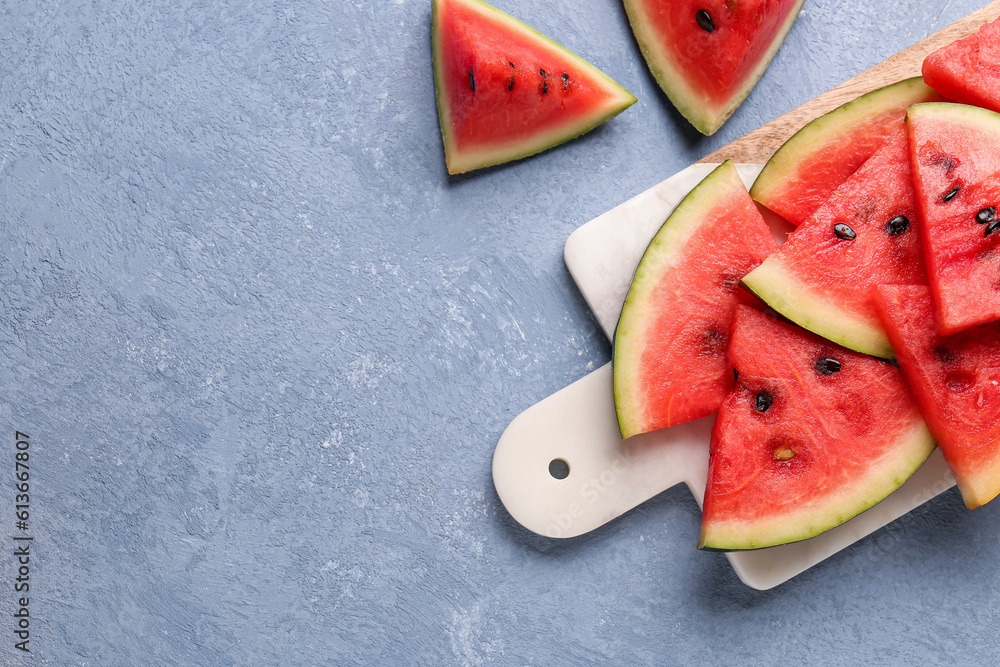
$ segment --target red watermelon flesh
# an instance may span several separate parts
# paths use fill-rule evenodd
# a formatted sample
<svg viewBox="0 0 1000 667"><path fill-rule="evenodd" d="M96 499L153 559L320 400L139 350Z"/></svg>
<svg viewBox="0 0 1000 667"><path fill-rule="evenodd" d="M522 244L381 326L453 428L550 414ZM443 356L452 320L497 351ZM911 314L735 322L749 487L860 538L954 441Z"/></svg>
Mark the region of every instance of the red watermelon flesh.
<svg viewBox="0 0 1000 667"><path fill-rule="evenodd" d="M636 39L651 71L675 107L703 134L712 135L742 102L765 70L797 16L803 0L623 0Z"/></svg>
<svg viewBox="0 0 1000 667"><path fill-rule="evenodd" d="M614 398L621 433L623 438L689 421L714 413L733 382L725 360L732 314L738 303L750 295L741 295L739 279L777 247L775 241L731 162L725 162L704 179L678 206L655 235L639 263L623 307L614 337Z"/></svg>
<svg viewBox="0 0 1000 667"><path fill-rule="evenodd" d="M924 60L922 71L925 82L946 97L957 102L979 106L1000 112L1000 19L984 25L978 32L935 51Z"/></svg>
<svg viewBox="0 0 1000 667"><path fill-rule="evenodd" d="M996 222L1000 208L1000 114L976 107L947 103L912 105L907 116L915 189L922 220L921 233L929 283L935 303L937 325L941 335L949 335L970 327L1000 318L1000 223Z"/></svg>
<svg viewBox="0 0 1000 667"><path fill-rule="evenodd" d="M432 37L438 111L449 173L455 174L528 156L589 131L634 103L635 97L591 64L511 16L480 0L433 0Z"/></svg>
<svg viewBox="0 0 1000 667"><path fill-rule="evenodd" d="M842 348L801 329L742 306L735 311L728 360L738 375L734 390L723 400L713 429L699 548L722 550L753 549L798 541L814 536L840 524L881 501L904 482L932 452L935 444L898 369L883 361Z"/></svg>
<svg viewBox="0 0 1000 667"><path fill-rule="evenodd" d="M744 283L776 311L805 328L846 347L879 357L892 357L892 348L881 325L871 288L878 284L926 284L911 175L908 141L902 121L898 121L895 133L864 165L835 190L831 197L804 223L790 235L786 243L743 279Z"/></svg>
<svg viewBox="0 0 1000 667"><path fill-rule="evenodd" d="M914 393L918 404L955 478L967 507L974 508L986 503L1000 493L1000 321L976 327L943 338L936 330L933 305L928 288L920 286L880 286L878 290L878 304L891 340L896 349L898 362Z"/></svg>
<svg viewBox="0 0 1000 667"><path fill-rule="evenodd" d="M926 85L919 76L877 89L845 104L810 122L784 143L769 160L751 188L750 193L755 200L794 225L800 225L827 200L834 190L862 165L897 129L910 105L921 102L941 101L940 95Z"/></svg>

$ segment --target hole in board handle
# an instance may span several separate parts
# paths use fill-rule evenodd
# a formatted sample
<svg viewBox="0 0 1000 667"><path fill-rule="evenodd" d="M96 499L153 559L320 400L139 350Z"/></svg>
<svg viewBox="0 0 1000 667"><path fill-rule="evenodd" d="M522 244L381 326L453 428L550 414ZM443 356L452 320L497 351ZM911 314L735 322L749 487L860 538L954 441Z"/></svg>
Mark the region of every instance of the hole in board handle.
<svg viewBox="0 0 1000 667"><path fill-rule="evenodd" d="M560 480L567 478L570 472L570 468L568 462L560 458L551 460L548 466L548 471L553 478Z"/></svg>

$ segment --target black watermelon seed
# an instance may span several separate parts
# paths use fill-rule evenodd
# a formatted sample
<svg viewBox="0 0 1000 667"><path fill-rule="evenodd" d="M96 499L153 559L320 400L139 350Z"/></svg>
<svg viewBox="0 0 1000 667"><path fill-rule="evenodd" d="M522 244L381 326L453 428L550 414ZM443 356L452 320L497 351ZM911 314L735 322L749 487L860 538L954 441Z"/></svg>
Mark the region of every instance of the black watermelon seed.
<svg viewBox="0 0 1000 667"><path fill-rule="evenodd" d="M980 224L986 224L992 222L996 219L996 208L991 206L984 208L977 212L976 217L976 222Z"/></svg>
<svg viewBox="0 0 1000 667"><path fill-rule="evenodd" d="M899 215L890 220L885 226L885 230L888 235L893 236L901 234L907 230L910 224L909 219L905 216Z"/></svg>
<svg viewBox="0 0 1000 667"><path fill-rule="evenodd" d="M738 382L739 376L738 370L734 368L733 372L734 376L734 381Z"/></svg>
<svg viewBox="0 0 1000 667"><path fill-rule="evenodd" d="M508 86L507 84L508 91L512 91L514 89L515 85L515 79L513 76L508 79Z"/></svg>
<svg viewBox="0 0 1000 667"><path fill-rule="evenodd" d="M540 69L540 74L543 82L541 91L543 95L547 94L548 90L547 75L544 69Z"/></svg>
<svg viewBox="0 0 1000 667"><path fill-rule="evenodd" d="M988 237L992 233L998 229L1000 229L1000 220L995 220L987 225L985 231L984 236Z"/></svg>
<svg viewBox="0 0 1000 667"><path fill-rule="evenodd" d="M945 202L949 202L956 197L960 190L960 186L955 186L954 188L944 195L943 200Z"/></svg>
<svg viewBox="0 0 1000 667"><path fill-rule="evenodd" d="M470 67L468 70L469 84L471 91L475 92L476 88L473 68Z"/></svg>
<svg viewBox="0 0 1000 667"><path fill-rule="evenodd" d="M833 358L827 357L823 357L818 359L817 360L815 366L817 372L823 375L830 375L840 371L842 366L841 362Z"/></svg>
<svg viewBox="0 0 1000 667"><path fill-rule="evenodd" d="M696 12L695 18L700 28L708 32L713 32L715 29L714 21L706 10L701 9Z"/></svg>
<svg viewBox="0 0 1000 667"><path fill-rule="evenodd" d="M763 390L756 395L755 406L756 411L763 413L767 411L773 404L773 398L767 390Z"/></svg>
<svg viewBox="0 0 1000 667"><path fill-rule="evenodd" d="M856 232L848 225L844 223L837 223L833 227L834 232L837 237L843 240L852 240L856 238Z"/></svg>

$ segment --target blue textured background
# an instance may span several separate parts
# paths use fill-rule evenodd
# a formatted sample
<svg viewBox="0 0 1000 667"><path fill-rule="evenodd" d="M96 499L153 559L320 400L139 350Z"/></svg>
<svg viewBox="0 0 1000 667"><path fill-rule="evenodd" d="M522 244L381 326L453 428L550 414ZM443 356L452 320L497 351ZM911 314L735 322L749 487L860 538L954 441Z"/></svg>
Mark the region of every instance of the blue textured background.
<svg viewBox="0 0 1000 667"><path fill-rule="evenodd" d="M694 551L699 513L686 489L676 488L588 536L558 543L532 535L510 520L491 487L490 462L497 439L515 414L607 361L611 351L563 267L562 244L574 228L729 142L973 10L980 1L808 0L784 47L745 104L714 138L700 138L674 113L643 65L618 0L504 1L497 4L593 61L637 95L639 103L584 138L518 163L450 179L445 172L430 69L428 0L26 2L0 5L0 328L4 365L0 395L0 470L11 471L15 428L31 435L33 661L50 665L511 664L859 662L988 662L997 650L1000 505L967 512L952 491L776 590L759 593L739 583L723 556ZM0 485L0 663L22 662L12 647L13 479L4 471Z"/></svg>

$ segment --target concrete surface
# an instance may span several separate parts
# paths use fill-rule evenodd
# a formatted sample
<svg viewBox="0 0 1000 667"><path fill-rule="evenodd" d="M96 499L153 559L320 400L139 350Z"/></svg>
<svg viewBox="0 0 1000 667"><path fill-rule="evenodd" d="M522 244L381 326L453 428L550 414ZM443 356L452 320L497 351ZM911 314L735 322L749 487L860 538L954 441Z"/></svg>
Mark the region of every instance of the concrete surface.
<svg viewBox="0 0 1000 667"><path fill-rule="evenodd" d="M509 518L491 487L490 462L496 441L513 415L607 361L611 351L563 267L562 246L571 230L699 158L975 9L980 1L809 0L783 47L749 99L714 138L700 138L672 109L643 65L619 0L497 3L606 70L640 99L631 109L580 140L514 164L450 179L445 171L430 74L429 1L185 0L120 3L27 0L0 5L0 332L5 370L0 388L0 552L0 663L58 665L387 665L771 664L781 661L836 664L989 664L997 654L1000 505L966 512L954 490L776 590L760 593L741 585L721 555L696 552L698 510L685 488L675 488L591 535L559 543L527 533ZM16 429L30 435L31 655L15 650L15 528L13 479Z"/></svg>

